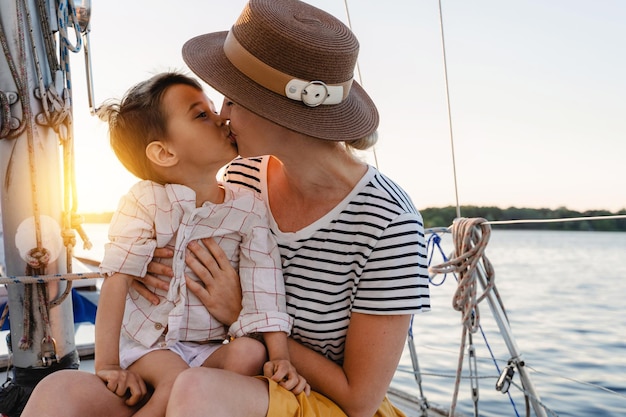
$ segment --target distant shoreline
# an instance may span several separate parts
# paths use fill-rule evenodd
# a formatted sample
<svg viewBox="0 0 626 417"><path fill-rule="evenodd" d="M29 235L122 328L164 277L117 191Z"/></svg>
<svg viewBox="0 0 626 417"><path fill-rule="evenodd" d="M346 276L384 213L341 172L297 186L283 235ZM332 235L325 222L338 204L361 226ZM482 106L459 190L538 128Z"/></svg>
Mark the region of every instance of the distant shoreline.
<svg viewBox="0 0 626 417"><path fill-rule="evenodd" d="M541 209L511 207L507 208L470 206L460 206L461 217L468 218L483 218L491 222L521 220L517 224L498 224L495 228L510 230L551 230L574 231L626 231L626 218L591 219L596 217L600 218L608 216L626 216L626 208L614 213L606 210L592 210L581 212L570 210L565 207L555 209L539 208ZM457 216L456 207L452 206L438 208L428 208L420 210L426 228L443 227L449 226ZM560 219L579 219L581 220L558 222L546 222L532 223L532 221L545 221ZM531 221L526 223L522 221Z"/></svg>
<svg viewBox="0 0 626 417"><path fill-rule="evenodd" d="M605 216L626 215L626 208L614 213L606 210L593 210L580 212L561 207L557 209L539 208L541 209L511 207L507 208L472 206L461 206L460 209L462 217L471 218L479 217L491 221L562 219L584 217L598 217ZM505 225L498 225L498 228L509 229L538 230L574 230L597 231L626 231L626 219L606 219L606 220L566 222L556 223L532 223ZM435 207L420 209L426 228L441 227L448 227L456 217L456 207L452 206L445 207ZM81 213L84 223L110 223L113 212L101 212L99 213Z"/></svg>
<svg viewBox="0 0 626 417"><path fill-rule="evenodd" d="M113 215L113 212L101 212L99 213L81 213L80 215L83 219L83 223L110 223L111 219Z"/></svg>

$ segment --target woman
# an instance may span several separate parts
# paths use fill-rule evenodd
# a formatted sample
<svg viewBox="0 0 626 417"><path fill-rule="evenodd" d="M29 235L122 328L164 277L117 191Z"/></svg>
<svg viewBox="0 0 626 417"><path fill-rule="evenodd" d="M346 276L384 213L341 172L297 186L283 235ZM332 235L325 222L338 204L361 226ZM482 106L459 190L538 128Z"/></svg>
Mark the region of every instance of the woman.
<svg viewBox="0 0 626 417"><path fill-rule="evenodd" d="M359 46L353 34L338 20L316 8L296 1L251 1L229 32L213 33L193 38L183 48L183 57L193 72L226 97L220 116L230 120L231 134L241 156L272 155L268 157L235 160L227 170L226 179L259 190L269 209L271 227L278 240L283 265L288 311L295 319L290 348L293 364L312 386L312 394L295 396L266 379L253 379L213 369L186 370L175 383L168 407L167 416L202 416L209 408L213 415L235 416L332 415L366 416L396 414L383 400L403 349L411 315L428 306L428 286L421 218L404 192L397 185L355 157L351 149L368 147L379 120L374 105L360 86L351 80ZM210 304L212 286L210 269L200 266L204 262L215 268L210 253L197 245L190 248L201 262L188 261L206 281L209 292L198 286L196 294ZM237 316L238 304L234 298L225 304L236 307L229 310L228 321Z"/></svg>
<svg viewBox="0 0 626 417"><path fill-rule="evenodd" d="M221 117L230 120L231 137L243 157L270 156L235 160L227 170L227 180L258 190L268 207L271 228L276 236L281 254L288 312L295 320L288 348L292 362L311 387L312 393L295 395L265 378L246 377L217 369L186 369L176 380L167 409L167 416L260 416L392 416L401 414L384 398L402 352L412 314L429 309L426 250L421 217L402 188L354 156L353 149L366 149L373 145L379 116L368 94L352 79L359 44L350 30L337 19L316 8L294 0L251 0L230 32L211 33L191 39L183 48L184 59L193 72L225 96ZM187 284L214 315L227 324L235 320L241 307L237 276L212 241L203 241L208 250L191 243L187 263L206 285ZM51 413L45 400L63 391L47 380L53 378L58 385L75 381L77 371L62 371L45 379L36 389L22 417L41 416L78 416L87 409L92 417L100 402L112 416L131 415L120 400L96 396L94 380L81 373L80 390L92 400L88 409L82 400L74 400L70 411ZM151 264L151 273L168 272L164 265Z"/></svg>

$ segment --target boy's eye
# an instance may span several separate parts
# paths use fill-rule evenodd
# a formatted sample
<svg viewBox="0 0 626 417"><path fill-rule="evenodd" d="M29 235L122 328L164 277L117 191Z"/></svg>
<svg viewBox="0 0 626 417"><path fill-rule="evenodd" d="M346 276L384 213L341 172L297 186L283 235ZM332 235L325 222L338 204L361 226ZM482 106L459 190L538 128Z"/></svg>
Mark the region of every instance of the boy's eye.
<svg viewBox="0 0 626 417"><path fill-rule="evenodd" d="M207 112L203 111L198 114L197 118L204 118L208 117Z"/></svg>

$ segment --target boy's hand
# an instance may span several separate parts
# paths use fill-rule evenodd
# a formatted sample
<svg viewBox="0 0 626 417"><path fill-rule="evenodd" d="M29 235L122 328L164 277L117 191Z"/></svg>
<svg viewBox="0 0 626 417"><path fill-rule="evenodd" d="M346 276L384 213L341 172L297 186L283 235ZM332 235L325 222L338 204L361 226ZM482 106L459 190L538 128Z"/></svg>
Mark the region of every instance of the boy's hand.
<svg viewBox="0 0 626 417"><path fill-rule="evenodd" d="M309 396L310 392L310 386L304 377L299 374L289 360L283 359L271 360L265 363L263 369L264 376L265 376L277 382L281 386L297 395L302 392Z"/></svg>
<svg viewBox="0 0 626 417"><path fill-rule="evenodd" d="M138 404L141 399L147 394L147 389L144 381L138 374L124 369L116 365L103 366L105 367L96 372L96 375L105 382L108 389L120 397L128 397L125 401L126 405L131 406Z"/></svg>

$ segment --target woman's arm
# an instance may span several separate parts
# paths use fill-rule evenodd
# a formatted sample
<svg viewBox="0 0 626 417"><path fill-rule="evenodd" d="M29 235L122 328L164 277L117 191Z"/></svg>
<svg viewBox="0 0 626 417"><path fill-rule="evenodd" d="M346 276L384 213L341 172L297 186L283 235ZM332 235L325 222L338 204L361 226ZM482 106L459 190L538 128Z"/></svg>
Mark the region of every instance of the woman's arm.
<svg viewBox="0 0 626 417"><path fill-rule="evenodd" d="M373 315L352 313L346 339L345 355L343 367L314 351L289 338L289 354L291 362L310 385L312 389L325 395L334 401L351 417L372 416L381 404L399 362L407 336L411 315ZM207 249L194 242L189 245L190 253L187 258L187 264L202 281L204 285L188 279L187 285L214 315L219 311L218 319L226 324L230 324L236 320L241 309L241 290L237 274L217 244L209 238L202 241Z"/></svg>
<svg viewBox="0 0 626 417"><path fill-rule="evenodd" d="M241 304L242 296L238 273L232 267L226 255L212 238L201 239L205 247L194 241L189 244L186 263L201 280L202 284L187 278L187 286L203 303L211 313L215 317L221 322L229 326L236 321L242 308ZM157 276L173 277L172 267L153 261L148 264L148 274L144 277L135 277L132 286L139 294L157 306L160 299L145 286L155 287L168 291L169 283L158 278ZM157 248L154 253L154 258L173 258L173 250L165 248Z"/></svg>
<svg viewBox="0 0 626 417"><path fill-rule="evenodd" d="M227 256L213 239L202 239L205 248L196 241L189 243L186 261L188 267L201 279L202 283L196 282L188 278L186 280L188 289L194 293L216 319L229 326L237 320L242 308L242 295L240 281L237 271L233 268Z"/></svg>
<svg viewBox="0 0 626 417"><path fill-rule="evenodd" d="M148 300L154 305L158 305L160 301L158 296L155 294L147 286L158 288L167 291L169 288L169 283L158 278L157 276L168 277L171 279L173 276L173 270L170 266L153 261L148 264L147 271L149 272L143 277L133 277L134 279L131 285L139 294ZM156 248L154 252L154 258L173 258L173 250L166 248Z"/></svg>
<svg viewBox="0 0 626 417"><path fill-rule="evenodd" d="M372 417L382 402L398 364L404 347L410 322L410 315L371 315L352 313L346 340L346 347L343 367L312 350L291 339L289 340L290 358L299 373L305 377L313 390L323 394L331 399L344 410L346 414L352 417L366 416Z"/></svg>

